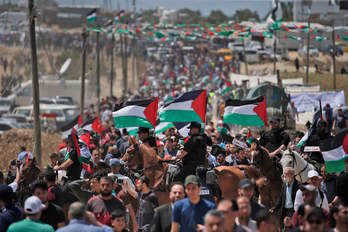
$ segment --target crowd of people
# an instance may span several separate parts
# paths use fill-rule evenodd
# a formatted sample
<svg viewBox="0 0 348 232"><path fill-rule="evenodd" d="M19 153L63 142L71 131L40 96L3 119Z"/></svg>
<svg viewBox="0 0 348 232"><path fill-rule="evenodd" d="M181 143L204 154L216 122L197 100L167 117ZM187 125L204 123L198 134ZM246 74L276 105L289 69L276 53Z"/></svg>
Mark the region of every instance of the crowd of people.
<svg viewBox="0 0 348 232"><path fill-rule="evenodd" d="M281 231L348 231L348 208L343 187L347 178L346 172L337 175L325 173L325 165L321 163L318 170L309 170L306 183L302 183L295 179L297 173L293 167L287 167L282 170L283 185L277 202L271 208L261 204L257 180L250 178L241 179L238 185L238 196L234 199L223 198L221 191L213 189L208 183L208 171L220 166L252 165L254 152L265 152L276 160L286 148L295 146L301 135L292 138L280 127L278 119L270 119L270 130L251 134L246 130L242 130L233 137L249 145L249 148L240 147L227 137L230 131L220 122L215 126L212 122L203 129L199 123L194 122L190 124L190 136L184 139L173 127L166 131L162 140L157 139L148 128L139 128L137 138L128 135L126 130L121 131L113 127L107 118L103 125L103 132L99 135L92 133L89 149L92 156L87 170L78 154L72 135L61 145L56 153L50 154L51 163L44 168L38 167L33 154L23 146L17 158L11 162L7 176L1 173L0 178L0 231L16 232L21 231L186 231ZM143 144L156 151L161 158L172 161L181 161L182 165L167 190L161 190L167 200L158 195L158 190L152 189L149 177L142 174L141 163L135 170L130 167L130 157Z"/></svg>

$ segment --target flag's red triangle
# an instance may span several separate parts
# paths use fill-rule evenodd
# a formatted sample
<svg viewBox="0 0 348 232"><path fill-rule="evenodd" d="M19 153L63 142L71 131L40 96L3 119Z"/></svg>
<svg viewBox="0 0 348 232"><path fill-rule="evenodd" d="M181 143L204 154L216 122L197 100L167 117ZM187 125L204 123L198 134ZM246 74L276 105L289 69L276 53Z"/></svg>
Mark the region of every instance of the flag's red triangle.
<svg viewBox="0 0 348 232"><path fill-rule="evenodd" d="M346 133L346 134L343 141L342 146L344 151L347 156L348 154L348 133Z"/></svg>
<svg viewBox="0 0 348 232"><path fill-rule="evenodd" d="M259 116L264 123L264 124L267 128L267 117L266 104L265 97L263 97L263 101L261 102L253 109L255 113Z"/></svg>
<svg viewBox="0 0 348 232"><path fill-rule="evenodd" d="M102 126L100 121L99 118L100 117L96 117L92 124L92 126L91 126L93 130L94 131L99 134L101 134L102 130Z"/></svg>
<svg viewBox="0 0 348 232"><path fill-rule="evenodd" d="M153 127L154 128L156 127L157 113L158 108L158 104L159 98L157 97L154 101L149 104L144 111L144 114L147 119L151 124Z"/></svg>
<svg viewBox="0 0 348 232"><path fill-rule="evenodd" d="M205 123L206 109L206 90L203 90L202 93L199 94L197 98L193 101L191 106L201 119L203 123Z"/></svg>
<svg viewBox="0 0 348 232"><path fill-rule="evenodd" d="M83 122L82 116L80 114L78 117L78 126L80 127Z"/></svg>
<svg viewBox="0 0 348 232"><path fill-rule="evenodd" d="M248 129L247 139L251 137L252 136L251 131L252 130Z"/></svg>
<svg viewBox="0 0 348 232"><path fill-rule="evenodd" d="M91 142L90 134L91 133L87 132L83 134L79 137L80 140L84 142L87 146L89 148L90 148Z"/></svg>

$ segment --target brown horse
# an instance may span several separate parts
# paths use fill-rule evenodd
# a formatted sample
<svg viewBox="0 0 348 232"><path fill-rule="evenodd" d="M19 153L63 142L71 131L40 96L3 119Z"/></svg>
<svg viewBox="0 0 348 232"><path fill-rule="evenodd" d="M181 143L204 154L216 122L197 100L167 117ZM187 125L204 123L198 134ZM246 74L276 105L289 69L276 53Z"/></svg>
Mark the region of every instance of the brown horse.
<svg viewBox="0 0 348 232"><path fill-rule="evenodd" d="M260 193L261 201L262 204L268 207L271 207L275 205L279 197L282 184L281 174L281 167L278 166L276 162L271 159L267 151L263 147L259 147L254 151L252 153L252 164L256 166L260 171L263 177L255 182L258 185Z"/></svg>
<svg viewBox="0 0 348 232"><path fill-rule="evenodd" d="M221 166L216 168L215 169L215 173L217 174L218 178L218 184L220 188L222 195L223 198L230 199L236 199L238 195L238 191L239 181L245 177L244 173L238 168L237 167L229 166Z"/></svg>
<svg viewBox="0 0 348 232"><path fill-rule="evenodd" d="M167 190L165 186L165 176L168 168L168 164L161 159L157 154L156 150L151 147L145 143L141 144L137 144L135 138L131 136L130 143L130 147L127 151L122 160L125 161L130 169L136 172L141 170L145 176L149 178L150 182L150 187L155 190L157 196L160 204L169 202L169 198Z"/></svg>

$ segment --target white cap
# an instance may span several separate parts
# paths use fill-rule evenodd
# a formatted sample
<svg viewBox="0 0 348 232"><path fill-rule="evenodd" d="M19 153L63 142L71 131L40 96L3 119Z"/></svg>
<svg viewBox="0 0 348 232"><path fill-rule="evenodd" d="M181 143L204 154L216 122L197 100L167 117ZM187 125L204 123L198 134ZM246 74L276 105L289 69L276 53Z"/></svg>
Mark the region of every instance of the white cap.
<svg viewBox="0 0 348 232"><path fill-rule="evenodd" d="M318 172L314 170L310 170L308 173L308 178L317 177L319 176Z"/></svg>
<svg viewBox="0 0 348 232"><path fill-rule="evenodd" d="M308 184L306 186L305 184L302 188L302 191L305 190L312 192L317 189L316 188L316 187L312 185Z"/></svg>
<svg viewBox="0 0 348 232"><path fill-rule="evenodd" d="M24 209L26 214L36 214L40 212L45 206L37 196L32 196L28 198L25 201L24 205Z"/></svg>

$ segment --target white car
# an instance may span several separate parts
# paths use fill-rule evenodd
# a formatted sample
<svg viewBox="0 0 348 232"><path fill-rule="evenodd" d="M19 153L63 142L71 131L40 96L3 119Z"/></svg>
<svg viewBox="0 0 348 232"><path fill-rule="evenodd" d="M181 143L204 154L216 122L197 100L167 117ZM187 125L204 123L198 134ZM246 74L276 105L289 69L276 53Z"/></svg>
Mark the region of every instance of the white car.
<svg viewBox="0 0 348 232"><path fill-rule="evenodd" d="M310 46L309 49L309 55L312 56L317 56L319 55L319 51L316 47L312 46ZM307 54L307 46L303 46L302 49L301 48L298 52L300 56L306 56Z"/></svg>

